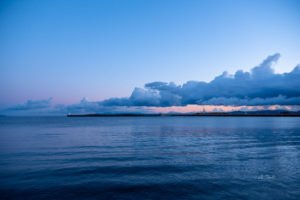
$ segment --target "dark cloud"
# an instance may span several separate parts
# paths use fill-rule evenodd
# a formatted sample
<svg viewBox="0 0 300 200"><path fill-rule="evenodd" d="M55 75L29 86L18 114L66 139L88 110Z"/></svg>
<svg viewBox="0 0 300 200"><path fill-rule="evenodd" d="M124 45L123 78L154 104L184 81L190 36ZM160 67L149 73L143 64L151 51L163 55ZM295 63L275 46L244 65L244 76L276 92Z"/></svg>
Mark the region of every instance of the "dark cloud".
<svg viewBox="0 0 300 200"><path fill-rule="evenodd" d="M300 105L300 65L296 66L290 73L275 74L272 65L277 62L280 57L280 54L275 54L268 57L259 65L255 67L249 72L245 72L241 70L232 75L227 72L225 72L210 82L194 81L189 81L181 85L177 85L173 82L169 83L163 82L153 82L145 84L145 88L135 88L130 97L126 98L116 98L108 99L99 103L106 106L158 106L162 107L171 106L184 106L189 104L206 105L230 105L234 106L249 105Z"/></svg>
<svg viewBox="0 0 300 200"><path fill-rule="evenodd" d="M266 58L261 64L253 68L250 72L245 72L239 69L235 74L231 74L224 72L210 82L196 81L189 81L181 85L177 85L172 82L168 83L164 82L153 82L145 84L145 88L135 88L129 97L121 98L112 98L98 102L91 102L84 98L79 103L71 105L52 105L52 99L38 100L30 100L23 104L12 107L1 111L0 114L17 115L58 115L70 113L82 114L87 113L150 113L154 111L150 108L157 107L184 106L189 105L237 106L251 106L244 109L255 109L260 106L267 107L273 105L295 107L299 109L300 101L300 65L296 66L290 73L277 74L273 71L272 66L280 57L279 53Z"/></svg>

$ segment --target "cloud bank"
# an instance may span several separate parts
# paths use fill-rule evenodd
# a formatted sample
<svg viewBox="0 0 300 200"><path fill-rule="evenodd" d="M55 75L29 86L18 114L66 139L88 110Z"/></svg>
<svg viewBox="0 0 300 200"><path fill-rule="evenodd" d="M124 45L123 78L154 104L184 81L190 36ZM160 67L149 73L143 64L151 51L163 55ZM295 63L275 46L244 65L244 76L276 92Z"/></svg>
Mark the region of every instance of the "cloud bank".
<svg viewBox="0 0 300 200"><path fill-rule="evenodd" d="M21 116L53 116L64 115L70 113L82 114L99 113L108 114L131 113L153 113L153 111L146 107L139 107L133 106L129 107L125 106L103 106L101 102L93 102L89 101L84 97L79 103L68 105L60 104L56 105L52 103L52 98L42 100L29 100L23 104L18 105L10 107L6 109L0 110L0 114L4 115Z"/></svg>
<svg viewBox="0 0 300 200"><path fill-rule="evenodd" d="M112 98L96 102L91 102L84 98L79 103L71 105L52 105L52 98L44 100L30 100L23 104L19 105L0 111L1 114L22 115L59 115L69 113L135 113L168 112L186 112L201 111L203 109L226 111L239 109L240 110L273 109L275 104L277 109L300 109L300 65L297 65L291 72L280 74L276 74L272 67L280 58L280 54L275 54L266 58L262 63L255 67L249 72L238 70L235 74L231 74L224 72L209 82L197 81L189 81L181 85L178 85L172 82L153 82L145 84L144 88L135 88L129 97L119 98Z"/></svg>
<svg viewBox="0 0 300 200"><path fill-rule="evenodd" d="M214 78L211 82L195 81L189 81L180 86L172 82L153 82L145 84L145 88L135 88L129 98L113 98L105 100L99 103L104 106L147 106L164 107L175 106L198 105L215 105L246 106L269 105L300 105L300 65L298 65L289 73L278 74L274 73L272 65L276 63L280 57L280 54L275 54L268 57L259 65L253 68L250 72L246 72L239 70L234 74L230 74L226 72Z"/></svg>

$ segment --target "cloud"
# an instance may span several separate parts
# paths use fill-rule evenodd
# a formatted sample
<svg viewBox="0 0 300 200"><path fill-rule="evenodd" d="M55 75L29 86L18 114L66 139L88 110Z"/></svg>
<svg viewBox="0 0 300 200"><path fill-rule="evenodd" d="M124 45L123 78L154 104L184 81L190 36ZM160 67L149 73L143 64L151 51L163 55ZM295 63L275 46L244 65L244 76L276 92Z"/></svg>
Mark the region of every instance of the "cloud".
<svg viewBox="0 0 300 200"><path fill-rule="evenodd" d="M52 98L47 98L49 99L37 100L29 100L23 104L18 105L10 107L6 109L0 110L0 113L6 115L47 115L51 114L50 115L54 112L52 104Z"/></svg>
<svg viewBox="0 0 300 200"><path fill-rule="evenodd" d="M46 109L50 107L51 105L52 98L48 98L50 99L40 100L28 100L26 103L19 105L14 106L7 109L5 110L10 111L18 111L35 110Z"/></svg>
<svg viewBox="0 0 300 200"><path fill-rule="evenodd" d="M52 98L42 100L28 100L26 103L11 107L0 111L0 114L18 116L16 115L24 116L28 115L33 116L40 116L47 115L45 116L53 115L51 116L64 115L69 113L84 114L88 114L97 113L101 114L132 113L152 113L153 111L147 107L135 106L104 106L102 102L96 102L88 101L87 98L83 98L79 103L68 105L61 104L55 105L52 102Z"/></svg>
<svg viewBox="0 0 300 200"><path fill-rule="evenodd" d="M224 110L228 111L238 109L260 109L264 108L269 109L274 105L278 108L300 109L300 65L297 65L291 72L280 74L276 74L272 67L280 58L280 54L275 54L268 57L260 64L251 69L249 73L239 69L235 74L230 74L226 71L209 82L197 81L188 81L182 85L178 85L172 82L168 83L158 81L145 84L144 88L135 88L129 97L119 98L112 98L101 101L92 102L84 98L79 103L70 105L53 105L52 98L41 100L28 100L26 103L8 108L0 111L1 114L16 115L60 115L70 113L82 114L89 113L104 113L108 114L121 113L141 113L164 112L187 112L200 111L205 108L211 111L217 111Z"/></svg>
<svg viewBox="0 0 300 200"><path fill-rule="evenodd" d="M192 104L197 105L228 105L232 106L251 105L300 105L300 65L296 66L290 73L276 74L271 66L276 63L280 58L280 54L275 54L268 57L259 65L255 67L249 72L244 72L243 70L239 70L234 74L229 74L228 72L224 72L213 80L209 82L197 81L189 81L180 86L172 82L168 83L164 82L153 82L145 84L145 88L135 88L129 98L111 98L99 103L106 106L156 106L160 107L175 106L183 106Z"/></svg>

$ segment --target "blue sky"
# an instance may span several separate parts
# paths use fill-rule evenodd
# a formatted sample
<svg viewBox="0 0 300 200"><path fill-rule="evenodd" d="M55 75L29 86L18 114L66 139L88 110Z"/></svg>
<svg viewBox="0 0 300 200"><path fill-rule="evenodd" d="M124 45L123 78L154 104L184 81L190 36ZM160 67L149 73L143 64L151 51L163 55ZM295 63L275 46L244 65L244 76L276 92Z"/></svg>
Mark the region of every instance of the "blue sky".
<svg viewBox="0 0 300 200"><path fill-rule="evenodd" d="M22 103L29 100L47 99L51 97L54 103L63 104L72 104L80 101L83 97L88 97L92 101L99 101L113 97L128 97L135 87L142 87L147 83L155 81L172 82L182 84L189 80L210 81L225 70L234 73L240 69L247 71L262 62L268 56L279 52L282 56L274 67L276 73L290 72L300 61L300 2L296 0L262 0L242 1L238 0L182 1L171 0L153 1L114 0L110 1L86 1L40 0L16 1L0 1L0 87L1 93L0 108Z"/></svg>

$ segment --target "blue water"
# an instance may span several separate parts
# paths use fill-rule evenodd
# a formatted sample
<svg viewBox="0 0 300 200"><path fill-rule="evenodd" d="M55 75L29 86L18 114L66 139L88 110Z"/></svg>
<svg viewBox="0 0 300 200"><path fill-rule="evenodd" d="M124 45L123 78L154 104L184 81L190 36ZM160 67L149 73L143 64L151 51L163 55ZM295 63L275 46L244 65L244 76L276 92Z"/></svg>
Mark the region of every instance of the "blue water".
<svg viewBox="0 0 300 200"><path fill-rule="evenodd" d="M145 117L79 118L55 117L1 117L0 122L0 199L157 199L292 199L300 199L300 118L276 117Z"/></svg>

